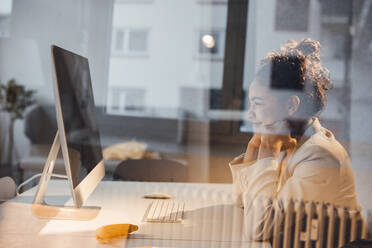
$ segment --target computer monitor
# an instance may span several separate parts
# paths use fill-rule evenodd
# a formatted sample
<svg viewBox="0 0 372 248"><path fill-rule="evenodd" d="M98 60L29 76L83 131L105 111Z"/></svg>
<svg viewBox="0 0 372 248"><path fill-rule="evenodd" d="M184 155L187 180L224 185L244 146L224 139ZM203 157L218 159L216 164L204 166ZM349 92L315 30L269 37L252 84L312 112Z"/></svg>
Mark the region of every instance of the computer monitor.
<svg viewBox="0 0 372 248"><path fill-rule="evenodd" d="M54 92L58 130L51 149L40 180L38 190L34 200L34 206L33 211L37 216L42 215L51 218L46 212L58 212L59 217L63 219L77 219L68 213L77 212L76 216L81 216L82 211L78 211L95 188L104 176L105 172L99 133L99 128L96 121L94 100L89 67L88 59L69 51L56 46L52 46L52 55L54 67ZM58 209L52 210L50 206L44 204L44 197L47 185L53 170L55 159L61 146L65 167L66 173L74 204L74 208L67 208L59 206ZM62 213L66 211L67 217ZM96 209L94 208L87 208L90 210Z"/></svg>

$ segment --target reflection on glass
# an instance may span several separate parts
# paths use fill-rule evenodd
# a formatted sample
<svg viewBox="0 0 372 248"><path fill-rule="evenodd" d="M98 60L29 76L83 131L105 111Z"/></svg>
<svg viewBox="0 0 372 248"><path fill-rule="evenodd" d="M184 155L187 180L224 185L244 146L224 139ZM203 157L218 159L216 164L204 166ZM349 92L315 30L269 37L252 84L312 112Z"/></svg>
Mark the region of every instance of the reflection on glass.
<svg viewBox="0 0 372 248"><path fill-rule="evenodd" d="M276 224L282 222L285 210L283 202L293 200L310 202L320 202L343 208L354 210L360 210L349 156L344 148L337 140L331 131L320 125L319 116L326 104L327 90L332 89L332 83L328 69L323 66L320 54L320 43L308 38L297 41L291 40L284 44L276 51L272 51L261 61L261 65L249 88L249 99L250 105L247 115L253 126L253 136L248 143L247 151L230 163L234 183L238 198L238 206L244 207L244 213L246 224L245 232L251 240L267 240L278 233L271 234Z"/></svg>
<svg viewBox="0 0 372 248"><path fill-rule="evenodd" d="M228 1L192 1L184 0L171 4L165 0L144 2L128 1L115 1L114 4L111 54L107 98L108 112L118 115L137 115L178 118L189 113L194 116L202 117L203 113L209 110L208 93L210 89L218 89L222 88L223 63ZM133 92L144 92L132 98ZM183 99L193 98L192 103Z"/></svg>
<svg viewBox="0 0 372 248"><path fill-rule="evenodd" d="M216 42L215 43L215 39L212 35L206 34L208 35L204 35L202 38L202 41L204 45L208 48L212 48L214 47Z"/></svg>

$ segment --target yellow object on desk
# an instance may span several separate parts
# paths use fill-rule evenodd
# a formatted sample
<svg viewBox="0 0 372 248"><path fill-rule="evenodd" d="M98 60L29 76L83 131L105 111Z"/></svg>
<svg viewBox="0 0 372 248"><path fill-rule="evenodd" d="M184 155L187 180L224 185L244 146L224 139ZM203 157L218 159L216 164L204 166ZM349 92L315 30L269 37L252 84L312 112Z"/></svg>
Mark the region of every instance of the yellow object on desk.
<svg viewBox="0 0 372 248"><path fill-rule="evenodd" d="M144 156L146 151L147 145L144 143L136 141L128 141L106 147L103 151L103 156L105 160L118 160L137 159L142 159Z"/></svg>
<svg viewBox="0 0 372 248"><path fill-rule="evenodd" d="M127 224L113 224L111 225L106 225L101 227L96 230L96 237L97 241L103 244L107 244L111 242L111 239L116 238L121 236L125 237L126 236L130 233L135 231L139 229L137 225Z"/></svg>

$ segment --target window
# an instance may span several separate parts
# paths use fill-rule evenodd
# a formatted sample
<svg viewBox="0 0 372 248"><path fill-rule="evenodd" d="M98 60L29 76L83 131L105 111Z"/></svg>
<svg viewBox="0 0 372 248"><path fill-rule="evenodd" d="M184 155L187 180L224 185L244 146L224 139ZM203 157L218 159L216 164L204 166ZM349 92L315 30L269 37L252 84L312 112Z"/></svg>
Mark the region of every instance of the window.
<svg viewBox="0 0 372 248"><path fill-rule="evenodd" d="M124 49L124 31L122 30L117 30L116 35L115 46L115 50L118 51L123 51Z"/></svg>
<svg viewBox="0 0 372 248"><path fill-rule="evenodd" d="M54 104L50 81L51 71L39 66L50 63L50 50L42 48L45 40L50 40L89 58L97 109L116 115L112 119L109 113L107 120L98 120L106 131L102 144L109 145L131 137L143 137L150 149L176 153L190 157L191 179L196 182L231 182L231 174L228 170L228 159L244 151L252 130L250 123L241 129L248 101L249 85L255 77L258 63L270 51L277 50L288 40L298 40L308 37L319 41L321 45L321 61L329 70L334 87L329 93L326 109L321 113L322 122L351 153L352 167L357 168L370 168L372 145L372 130L369 125L372 121L372 69L372 1L306 0L180 0L176 1L164 0L62 1L50 0L48 5L40 2L0 0L0 48L2 59L0 79L4 83L13 77L22 84L37 91L38 103ZM180 123L173 134L165 123ZM14 1L14 7L2 11L4 4ZM175 138L177 132L186 138L182 144ZM162 125L156 126L152 123L161 119ZM110 125L117 120L116 130ZM133 120L127 127L127 120ZM22 143L20 151L25 150Z"/></svg>
<svg viewBox="0 0 372 248"><path fill-rule="evenodd" d="M197 43L198 45L197 49L198 51L197 53L199 58L214 58L223 59L224 55L225 39L225 31L221 30L213 30L211 31L200 31L199 30Z"/></svg>
<svg viewBox="0 0 372 248"><path fill-rule="evenodd" d="M144 29L130 29L116 28L113 34L113 53L119 55L130 55L135 54L133 55L139 54L137 55L147 54L148 50L148 30Z"/></svg>
<svg viewBox="0 0 372 248"><path fill-rule="evenodd" d="M0 16L9 16L11 14L12 10L13 1L11 0L2 0L0 4Z"/></svg>
<svg viewBox="0 0 372 248"><path fill-rule="evenodd" d="M130 31L129 34L129 39L128 43L129 51L134 52L143 52L147 51L147 31Z"/></svg>
<svg viewBox="0 0 372 248"><path fill-rule="evenodd" d="M0 37L8 37L9 35L10 18L8 17L6 17L0 16Z"/></svg>
<svg viewBox="0 0 372 248"><path fill-rule="evenodd" d="M306 32L308 29L309 10L310 4L310 0L276 0L275 27L275 31L289 31Z"/></svg>
<svg viewBox="0 0 372 248"><path fill-rule="evenodd" d="M116 86L118 87L110 87L109 92L107 108L107 112L111 114L121 114L127 111L140 110L144 109L145 89L134 88L122 87Z"/></svg>
<svg viewBox="0 0 372 248"><path fill-rule="evenodd" d="M197 3L203 5L201 4L218 5L227 5L228 1L229 0L197 0Z"/></svg>
<svg viewBox="0 0 372 248"><path fill-rule="evenodd" d="M320 40L324 51L323 56L329 60L337 60L342 61L345 59L348 43L348 35L350 31L349 23L349 15L348 4L341 4L337 1L332 0L323 2L321 9L321 21Z"/></svg>
<svg viewBox="0 0 372 248"><path fill-rule="evenodd" d="M151 4L155 1L153 0L115 0L115 4Z"/></svg>
<svg viewBox="0 0 372 248"><path fill-rule="evenodd" d="M347 40L348 26L344 24L331 24L327 23L322 25L322 29L321 32L322 36L321 39L321 43L324 48L324 57L328 59L332 59L343 60L345 57L345 53L347 44Z"/></svg>
<svg viewBox="0 0 372 248"><path fill-rule="evenodd" d="M10 22L10 18L12 10L12 6L13 2L12 0L2 0L0 4L0 37L8 37L9 35Z"/></svg>

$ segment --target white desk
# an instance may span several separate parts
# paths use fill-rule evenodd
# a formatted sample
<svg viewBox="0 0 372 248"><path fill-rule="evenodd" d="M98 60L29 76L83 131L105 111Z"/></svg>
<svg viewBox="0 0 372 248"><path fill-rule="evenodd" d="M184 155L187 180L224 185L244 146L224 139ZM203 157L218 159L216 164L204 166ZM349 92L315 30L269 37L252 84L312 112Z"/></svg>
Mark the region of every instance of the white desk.
<svg viewBox="0 0 372 248"><path fill-rule="evenodd" d="M134 247L149 246L174 247L271 247L267 244L244 242L243 231L243 211L233 205L233 195L231 185L227 184L158 183L122 182L114 182L102 181L84 206L101 206L102 208L96 219L89 221L42 220L32 216L30 208L36 188L34 188L26 192L21 196L0 205L0 247L61 247L65 248L72 247L109 247L99 244L95 239L95 230L103 225L118 223L130 223L139 225L139 230L133 234L129 235L127 239L118 239L114 247ZM148 192L164 192L175 196L177 200L186 201L185 218L183 224L169 224L143 223L142 218L150 200L140 197ZM47 203L72 205L66 181L60 180L52 180L48 188Z"/></svg>

